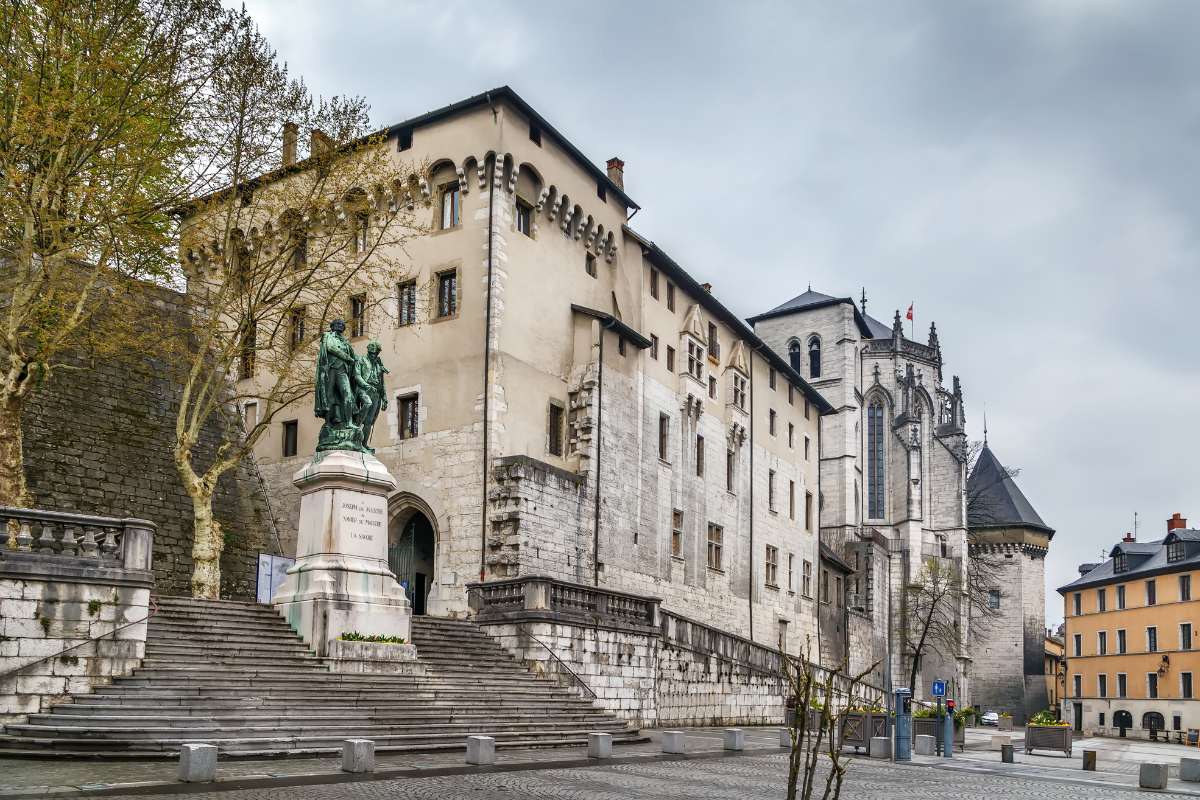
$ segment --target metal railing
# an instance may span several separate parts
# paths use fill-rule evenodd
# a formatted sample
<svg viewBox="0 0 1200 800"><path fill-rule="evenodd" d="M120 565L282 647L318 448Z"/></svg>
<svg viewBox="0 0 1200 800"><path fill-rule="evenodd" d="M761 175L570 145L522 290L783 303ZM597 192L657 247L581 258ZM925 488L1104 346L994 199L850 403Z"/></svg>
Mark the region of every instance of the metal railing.
<svg viewBox="0 0 1200 800"><path fill-rule="evenodd" d="M597 699L597 695L585 681L573 670L547 645L534 635L527 624L523 623L518 625L523 631L531 639L541 646L554 660L557 664L565 670L584 691L594 699Z"/></svg>

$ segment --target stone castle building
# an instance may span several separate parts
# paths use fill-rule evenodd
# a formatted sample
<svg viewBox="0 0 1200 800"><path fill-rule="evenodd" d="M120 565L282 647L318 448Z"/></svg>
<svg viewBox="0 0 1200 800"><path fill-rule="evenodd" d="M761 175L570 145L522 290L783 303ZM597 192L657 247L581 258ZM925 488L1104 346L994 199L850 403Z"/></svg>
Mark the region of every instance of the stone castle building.
<svg viewBox="0 0 1200 800"><path fill-rule="evenodd" d="M761 643L797 652L818 648L817 603L841 604L838 555L818 549L819 419L834 410L798 372L655 243L633 231L627 220L638 207L624 189L622 161L613 158L602 171L512 90L503 87L390 127L385 134L396 159L432 165L422 184L434 231L407 245L411 274L399 286L372 286L364 297L346 298L357 351L376 337L383 345L389 403L370 444L400 484L390 501L390 563L409 592L416 613L464 614L470 582L533 575L662 598L662 608ZM290 478L311 457L320 425L306 399L258 444L256 456L284 531L293 531L298 499Z"/></svg>
<svg viewBox="0 0 1200 800"><path fill-rule="evenodd" d="M957 376L946 385L936 327L932 325L926 343L905 336L898 311L891 327L867 315L851 298L830 296L810 290L750 320L756 332L832 403L834 411L821 419L821 540L852 567L845 620L847 639L843 642L824 639L822 657L828 662L847 658L854 671L879 663L876 679L883 686L907 686L911 662L905 651L905 588L918 578L924 561L935 558L960 567L968 550L964 497L968 455L963 397ZM927 651L921 659L915 696L924 696L933 678L947 679L952 697L970 698L968 654L964 636L955 652ZM960 615L964 634L970 624L964 602Z"/></svg>

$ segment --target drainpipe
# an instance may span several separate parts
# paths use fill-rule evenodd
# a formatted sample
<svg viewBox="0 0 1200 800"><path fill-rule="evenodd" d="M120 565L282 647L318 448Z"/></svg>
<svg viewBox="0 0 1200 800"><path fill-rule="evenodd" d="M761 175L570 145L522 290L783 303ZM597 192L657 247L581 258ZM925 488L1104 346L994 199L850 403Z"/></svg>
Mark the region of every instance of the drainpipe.
<svg viewBox="0 0 1200 800"><path fill-rule="evenodd" d="M480 568L479 578L481 582L485 579L488 523L487 502L488 490L489 454L490 365L490 335L492 327L493 261L493 240L495 179L499 156L495 155L493 159L492 173L489 177L487 257L487 284L485 308L485 332L483 370L483 411L482 458L481 533Z"/></svg>
<svg viewBox="0 0 1200 800"><path fill-rule="evenodd" d="M604 332L612 327L612 322L606 323L602 322L599 333L597 383L597 416L595 428L596 446L594 481L593 569L593 585L598 586L600 520L601 486L602 427L603 413L603 372Z"/></svg>

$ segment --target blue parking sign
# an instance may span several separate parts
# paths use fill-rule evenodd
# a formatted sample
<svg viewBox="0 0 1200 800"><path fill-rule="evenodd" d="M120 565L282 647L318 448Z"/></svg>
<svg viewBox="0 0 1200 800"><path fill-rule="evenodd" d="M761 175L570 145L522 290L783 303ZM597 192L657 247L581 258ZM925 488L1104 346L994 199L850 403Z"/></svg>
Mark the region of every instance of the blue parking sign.
<svg viewBox="0 0 1200 800"><path fill-rule="evenodd" d="M932 685L931 695L935 697L944 697L946 694L946 682L943 680L935 680Z"/></svg>

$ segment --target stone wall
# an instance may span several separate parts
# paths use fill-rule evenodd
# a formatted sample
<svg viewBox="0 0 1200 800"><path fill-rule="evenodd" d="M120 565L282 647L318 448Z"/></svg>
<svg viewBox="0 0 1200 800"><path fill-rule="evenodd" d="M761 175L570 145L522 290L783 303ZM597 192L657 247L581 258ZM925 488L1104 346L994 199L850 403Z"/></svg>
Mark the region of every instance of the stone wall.
<svg viewBox="0 0 1200 800"><path fill-rule="evenodd" d="M96 515L145 518L156 523L154 563L157 592L167 595L190 593L192 507L175 468L172 452L180 386L169 365L151 355L132 353L102 360L81 354L74 360L79 369L61 370L32 395L23 423L26 472L34 507ZM247 463L222 477L214 501L214 511L225 532L226 548L222 560L222 597L254 598L258 552L279 553L267 502L252 465ZM183 295L162 288L147 287L145 313L152 326L177 327L184 324ZM220 439L220 420L214 419L203 433L199 447L201 461L210 456Z"/></svg>

